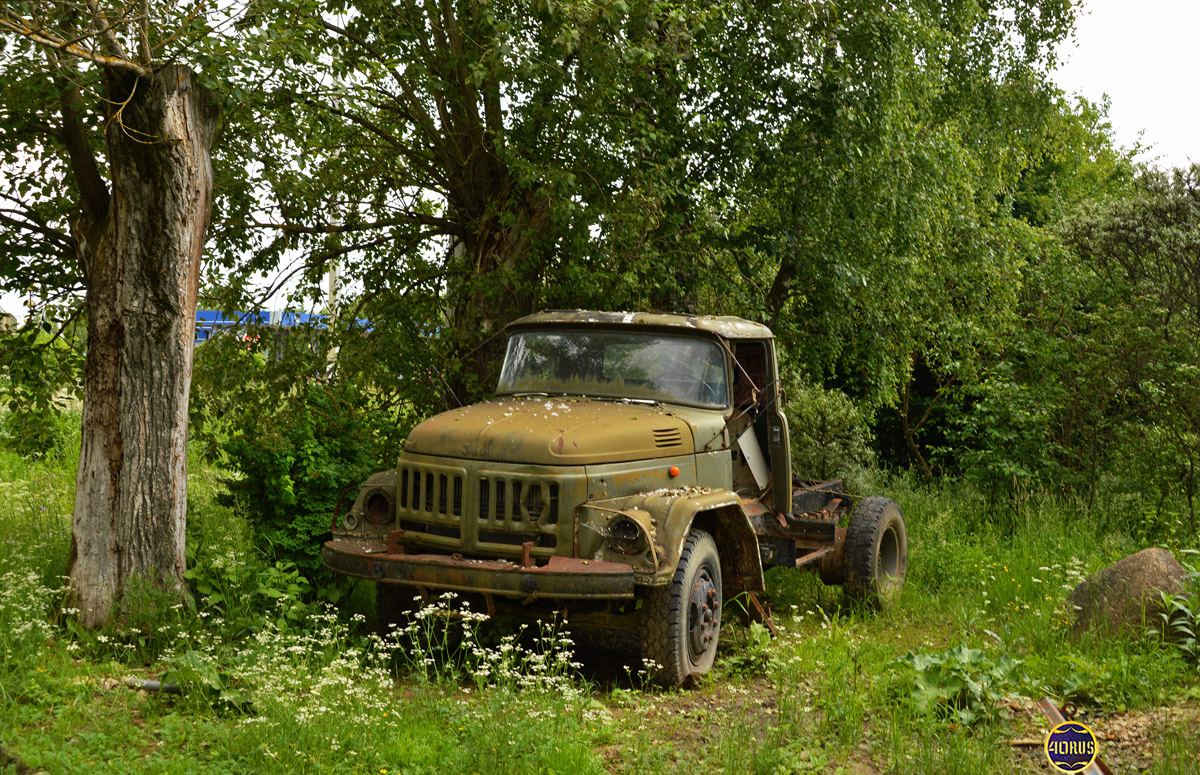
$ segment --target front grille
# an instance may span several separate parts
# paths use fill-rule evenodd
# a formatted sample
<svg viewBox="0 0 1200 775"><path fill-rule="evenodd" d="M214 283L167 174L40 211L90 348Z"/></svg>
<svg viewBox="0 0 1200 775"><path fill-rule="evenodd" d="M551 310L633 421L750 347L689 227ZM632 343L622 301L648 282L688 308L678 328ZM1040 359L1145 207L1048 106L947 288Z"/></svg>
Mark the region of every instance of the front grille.
<svg viewBox="0 0 1200 775"><path fill-rule="evenodd" d="M481 522L500 525L521 523L530 529L540 526L552 526L557 524L559 515L559 488L557 483L511 477L488 476L478 478L478 518Z"/></svg>
<svg viewBox="0 0 1200 775"><path fill-rule="evenodd" d="M560 519L560 484L554 480L521 474L485 470L468 473L468 469L415 461L404 461L397 472L397 505L398 527L407 532L460 540L468 551L474 542L517 547L532 540L537 548L554 550L557 540L557 529Z"/></svg>
<svg viewBox="0 0 1200 775"><path fill-rule="evenodd" d="M676 428L666 428L664 429L654 429L652 432L655 442L656 447L661 448L682 446L682 438L680 429Z"/></svg>
<svg viewBox="0 0 1200 775"><path fill-rule="evenodd" d="M405 466L399 470L399 509L421 516L448 517L461 517L463 512L463 475L454 472L448 473L412 466Z"/></svg>
<svg viewBox="0 0 1200 775"><path fill-rule="evenodd" d="M415 522L411 520L402 519L398 521L400 529L406 532L418 533L439 536L456 539L460 539L461 533L458 528L429 523Z"/></svg>

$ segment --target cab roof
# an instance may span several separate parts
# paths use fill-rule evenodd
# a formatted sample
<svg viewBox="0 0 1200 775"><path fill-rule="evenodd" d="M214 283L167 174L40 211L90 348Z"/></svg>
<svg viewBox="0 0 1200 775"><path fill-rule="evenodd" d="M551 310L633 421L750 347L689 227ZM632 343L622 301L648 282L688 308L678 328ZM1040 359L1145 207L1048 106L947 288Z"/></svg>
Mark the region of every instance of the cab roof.
<svg viewBox="0 0 1200 775"><path fill-rule="evenodd" d="M654 312L613 312L578 310L552 310L531 314L510 323L511 328L539 327L553 324L609 326L643 326L657 328L677 328L710 333L729 339L756 339L773 338L772 332L764 325L737 317Z"/></svg>

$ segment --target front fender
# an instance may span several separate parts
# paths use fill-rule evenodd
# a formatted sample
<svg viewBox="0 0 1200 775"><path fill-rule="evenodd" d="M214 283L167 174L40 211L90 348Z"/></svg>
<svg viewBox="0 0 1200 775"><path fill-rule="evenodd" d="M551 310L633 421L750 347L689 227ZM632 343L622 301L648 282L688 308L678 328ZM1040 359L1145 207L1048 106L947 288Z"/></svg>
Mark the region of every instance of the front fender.
<svg viewBox="0 0 1200 775"><path fill-rule="evenodd" d="M757 536L738 496L729 490L688 487L672 490L660 490L617 498L587 502L580 506L577 519L579 556L611 562L623 562L633 564L636 582L641 585L658 586L670 583L681 557L684 544L694 524L713 533L720 554L725 591L728 596L745 591L757 592L763 590L763 574ZM623 527L618 533L622 537L632 534L632 528L621 523L628 521L636 525L644 540L615 540L613 526ZM614 545L624 545L626 552L620 553Z"/></svg>

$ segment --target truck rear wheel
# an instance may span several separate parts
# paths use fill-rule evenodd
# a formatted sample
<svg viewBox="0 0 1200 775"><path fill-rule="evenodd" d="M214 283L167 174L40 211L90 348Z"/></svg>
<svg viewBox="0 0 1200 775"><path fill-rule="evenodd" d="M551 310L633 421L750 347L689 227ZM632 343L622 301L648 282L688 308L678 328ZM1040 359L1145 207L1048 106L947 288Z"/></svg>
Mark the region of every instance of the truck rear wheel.
<svg viewBox="0 0 1200 775"><path fill-rule="evenodd" d="M685 542L678 566L670 584L650 589L643 608L643 647L646 657L656 663L655 681L666 686L679 686L691 675L709 672L715 660L720 626L722 591L720 563L716 544L711 535L701 529L693 529Z"/></svg>
<svg viewBox="0 0 1200 775"><path fill-rule="evenodd" d="M851 598L881 608L895 598L902 588L906 574L908 557L906 531L900 508L893 500L882 497L869 497L860 501L853 513L848 528L843 554L845 571L844 591Z"/></svg>

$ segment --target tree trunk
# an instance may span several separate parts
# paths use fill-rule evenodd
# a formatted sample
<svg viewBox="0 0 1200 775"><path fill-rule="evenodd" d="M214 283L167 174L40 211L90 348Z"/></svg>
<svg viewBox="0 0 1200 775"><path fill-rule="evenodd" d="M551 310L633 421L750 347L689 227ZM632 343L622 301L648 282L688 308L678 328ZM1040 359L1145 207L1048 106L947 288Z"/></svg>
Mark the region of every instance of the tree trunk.
<svg viewBox="0 0 1200 775"><path fill-rule="evenodd" d="M932 469L923 457L919 446L915 440L915 433L920 429L929 413L928 409L924 416L915 426L910 423L910 402L912 382L911 378L905 383L901 407L896 410L901 424L901 431L910 452L918 464L927 484L932 483Z"/></svg>
<svg viewBox="0 0 1200 775"><path fill-rule="evenodd" d="M541 263L530 253L540 248L533 241L545 229L550 216L548 204L531 191L524 196L509 225L497 216L483 216L462 242L458 262L466 279L454 295L460 299L453 312L454 343L446 404L448 408L473 402L494 390L505 352L505 339L499 334L509 322L533 311Z"/></svg>
<svg viewBox="0 0 1200 775"><path fill-rule="evenodd" d="M168 66L146 79L110 70L107 83L110 116L105 145L113 191L103 217L77 221L75 228L87 286L88 339L81 445L68 572L73 602L86 627L106 623L119 597L133 583L145 583L166 592L183 590L186 489L187 415L199 273L212 192L211 146L218 116L207 92L185 67Z"/></svg>

